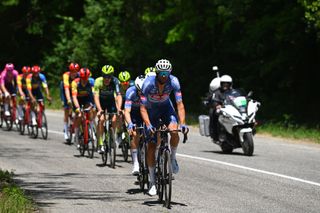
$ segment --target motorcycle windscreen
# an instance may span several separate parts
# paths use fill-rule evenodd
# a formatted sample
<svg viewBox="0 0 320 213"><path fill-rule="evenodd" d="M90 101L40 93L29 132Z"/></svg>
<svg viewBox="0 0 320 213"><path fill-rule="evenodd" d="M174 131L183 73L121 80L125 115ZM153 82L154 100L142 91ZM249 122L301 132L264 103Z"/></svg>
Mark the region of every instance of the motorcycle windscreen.
<svg viewBox="0 0 320 213"><path fill-rule="evenodd" d="M235 97L237 98L233 99L233 103L240 111L241 112L245 112L247 107L247 99L243 96L238 96L240 97Z"/></svg>

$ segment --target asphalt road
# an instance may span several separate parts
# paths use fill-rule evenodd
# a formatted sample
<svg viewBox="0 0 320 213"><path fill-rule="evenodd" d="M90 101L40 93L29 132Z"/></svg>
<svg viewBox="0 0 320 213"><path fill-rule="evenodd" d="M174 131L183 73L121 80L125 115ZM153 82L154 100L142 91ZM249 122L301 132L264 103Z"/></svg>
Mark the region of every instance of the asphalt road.
<svg viewBox="0 0 320 213"><path fill-rule="evenodd" d="M211 142L209 138L200 136L197 129L193 129L189 135L189 141L185 144L179 144L177 159L180 167L180 171L173 183L172 207L169 211L158 202L156 197L151 197L139 191L139 186L135 184L137 178L131 175L131 164L122 161L122 156L118 156L116 168L102 167L100 157L96 154L94 159L80 157L74 146L70 146L63 143L62 126L62 112L56 111L47 111L50 132L48 140L36 139L31 139L27 136L21 136L17 132L0 130L0 168L14 171L17 181L36 201L41 211L46 212L168 212L279 212L320 212L320 146L301 142L295 142L263 136L254 137L255 147L254 156L250 157L244 156L241 149L235 150L233 154L222 154L219 147Z"/></svg>

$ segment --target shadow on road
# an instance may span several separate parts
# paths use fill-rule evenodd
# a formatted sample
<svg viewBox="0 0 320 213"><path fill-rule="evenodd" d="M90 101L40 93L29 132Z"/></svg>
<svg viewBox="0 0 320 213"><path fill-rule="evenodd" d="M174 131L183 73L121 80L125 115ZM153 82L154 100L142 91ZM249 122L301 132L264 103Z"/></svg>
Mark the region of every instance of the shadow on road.
<svg viewBox="0 0 320 213"><path fill-rule="evenodd" d="M80 178L90 180L87 174L73 173L50 174L48 173L25 173L23 174L19 174L15 176L16 182L26 191L27 195L31 196L36 202L39 207L51 207L56 204L55 200L90 200L109 201L118 200L123 197L118 196L120 193L120 191L95 190L77 189L73 188L70 182L62 179L67 177L76 178L77 181ZM48 180L43 182L34 181L35 179L42 180ZM31 179L31 181L25 181ZM58 180L61 179L61 181Z"/></svg>
<svg viewBox="0 0 320 213"><path fill-rule="evenodd" d="M240 152L236 152L234 151L231 153L224 153L221 151L204 150L200 151L206 153L212 153L224 155L232 155L237 156L235 155L242 156L247 156L243 154L245 153ZM256 156L254 153L252 156Z"/></svg>
<svg viewBox="0 0 320 213"><path fill-rule="evenodd" d="M146 201L142 204L148 206L164 205L164 201L162 202L157 201L159 200L148 200L150 201ZM189 206L183 203L180 203L171 201L171 207L170 209L174 208L174 206L182 206L186 207Z"/></svg>

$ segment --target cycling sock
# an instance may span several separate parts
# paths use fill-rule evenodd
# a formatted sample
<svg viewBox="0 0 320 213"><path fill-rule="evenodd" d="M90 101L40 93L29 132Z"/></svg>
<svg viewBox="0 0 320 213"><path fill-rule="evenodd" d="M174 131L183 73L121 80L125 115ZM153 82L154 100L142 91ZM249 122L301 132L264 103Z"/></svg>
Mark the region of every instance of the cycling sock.
<svg viewBox="0 0 320 213"><path fill-rule="evenodd" d="M98 143L101 147L103 144L102 136L99 136L99 141Z"/></svg>
<svg viewBox="0 0 320 213"><path fill-rule="evenodd" d="M9 106L6 102L4 105L4 107L5 111L9 111L9 108L8 110Z"/></svg>
<svg viewBox="0 0 320 213"><path fill-rule="evenodd" d="M68 131L68 123L66 122L64 122L64 132L67 133Z"/></svg>
<svg viewBox="0 0 320 213"><path fill-rule="evenodd" d="M32 121L35 121L36 120L36 116L34 111L31 111L31 117Z"/></svg>
<svg viewBox="0 0 320 213"><path fill-rule="evenodd" d="M74 141L77 145L78 144L79 130L79 128L75 128L75 134Z"/></svg>
<svg viewBox="0 0 320 213"><path fill-rule="evenodd" d="M137 155L137 149L132 149L131 152L134 165L135 164L139 163L138 162Z"/></svg>
<svg viewBox="0 0 320 213"><path fill-rule="evenodd" d="M18 113L20 120L23 116L23 110L22 105L18 105L17 110L18 108Z"/></svg>
<svg viewBox="0 0 320 213"><path fill-rule="evenodd" d="M150 185L156 184L155 183L155 167L148 167L149 171L150 181Z"/></svg>
<svg viewBox="0 0 320 213"><path fill-rule="evenodd" d="M177 159L176 158L177 147L171 147L171 159L173 160Z"/></svg>

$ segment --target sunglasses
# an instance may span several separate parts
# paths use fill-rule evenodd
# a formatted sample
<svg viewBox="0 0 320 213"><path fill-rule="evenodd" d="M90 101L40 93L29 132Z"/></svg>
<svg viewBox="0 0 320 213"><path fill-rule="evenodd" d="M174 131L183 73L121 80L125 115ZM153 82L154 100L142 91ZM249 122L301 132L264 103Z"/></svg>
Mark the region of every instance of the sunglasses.
<svg viewBox="0 0 320 213"><path fill-rule="evenodd" d="M103 78L106 79L110 79L114 76L110 75L103 75Z"/></svg>
<svg viewBox="0 0 320 213"><path fill-rule="evenodd" d="M159 71L159 76L164 77L168 77L170 74L170 72L166 71L161 71L160 73Z"/></svg>
<svg viewBox="0 0 320 213"><path fill-rule="evenodd" d="M124 81L126 82L121 82L121 85L125 86L129 85L129 81Z"/></svg>

